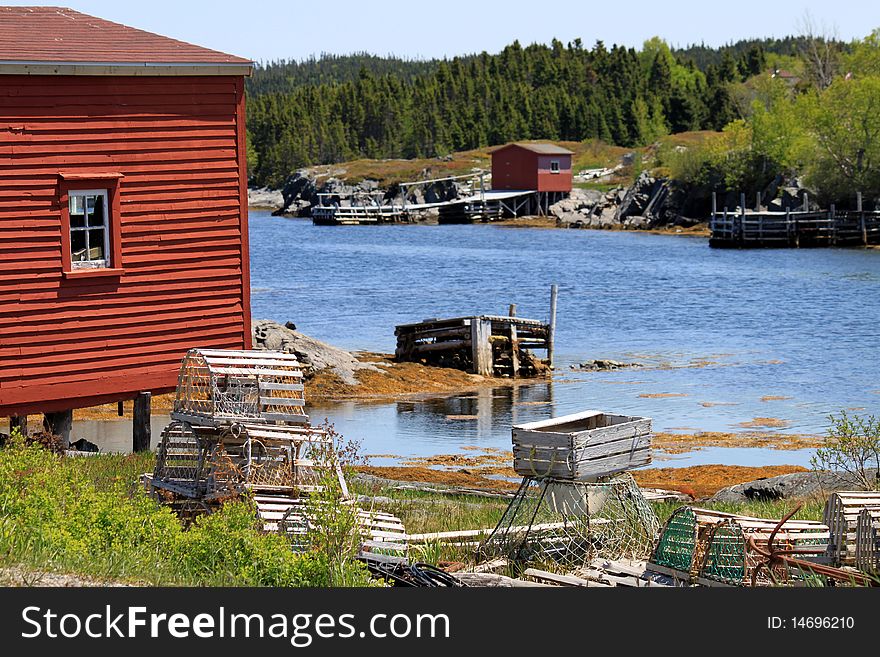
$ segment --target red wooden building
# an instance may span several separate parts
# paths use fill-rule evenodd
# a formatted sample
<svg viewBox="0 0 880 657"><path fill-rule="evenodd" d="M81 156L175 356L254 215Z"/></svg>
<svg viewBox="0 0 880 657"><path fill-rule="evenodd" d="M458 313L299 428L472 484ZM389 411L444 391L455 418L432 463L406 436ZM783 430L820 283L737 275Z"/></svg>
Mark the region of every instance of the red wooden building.
<svg viewBox="0 0 880 657"><path fill-rule="evenodd" d="M572 189L572 152L555 144L533 143L512 143L496 148L491 152L492 162L492 189L501 190L531 190L539 192L557 192L570 193Z"/></svg>
<svg viewBox="0 0 880 657"><path fill-rule="evenodd" d="M175 388L181 357L192 347L249 348L250 340L244 82L252 67L251 61L56 7L0 7L0 416L60 411L135 397L140 391L165 392Z"/></svg>

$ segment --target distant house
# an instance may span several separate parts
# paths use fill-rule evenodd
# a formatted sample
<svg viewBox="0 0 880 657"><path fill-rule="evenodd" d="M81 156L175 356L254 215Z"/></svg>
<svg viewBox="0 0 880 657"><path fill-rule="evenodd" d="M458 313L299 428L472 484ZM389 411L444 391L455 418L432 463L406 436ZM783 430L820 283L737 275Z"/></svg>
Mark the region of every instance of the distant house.
<svg viewBox="0 0 880 657"><path fill-rule="evenodd" d="M56 7L0 7L0 358L0 417L42 412L68 413L69 409L132 398L141 391L164 392L175 388L181 359L189 348L248 348L250 344L249 272L248 267L244 77L252 72L251 61Z"/></svg>
<svg viewBox="0 0 880 657"><path fill-rule="evenodd" d="M572 151L554 144L538 143L512 143L497 148L491 151L492 163L492 188L498 190L531 190L539 192L558 192L569 193L572 189Z"/></svg>

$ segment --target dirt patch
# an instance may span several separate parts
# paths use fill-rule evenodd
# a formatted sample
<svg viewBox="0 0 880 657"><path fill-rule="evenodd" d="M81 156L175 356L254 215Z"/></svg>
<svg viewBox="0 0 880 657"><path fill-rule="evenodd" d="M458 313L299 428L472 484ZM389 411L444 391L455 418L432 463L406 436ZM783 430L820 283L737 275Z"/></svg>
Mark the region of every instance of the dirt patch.
<svg viewBox="0 0 880 657"><path fill-rule="evenodd" d="M684 397L689 396L685 393L643 393L638 395L639 398L667 398Z"/></svg>
<svg viewBox="0 0 880 657"><path fill-rule="evenodd" d="M0 586L9 587L123 587L132 585L111 580L102 580L80 575L32 570L21 566L12 566L10 567L0 568Z"/></svg>
<svg viewBox="0 0 880 657"><path fill-rule="evenodd" d="M652 445L655 449L672 454L686 453L704 447L766 448L780 450L790 450L821 447L824 441L822 436L806 434L789 434L762 432L742 432L738 433L722 432L699 432L691 434L678 434L662 432L653 433Z"/></svg>
<svg viewBox="0 0 880 657"><path fill-rule="evenodd" d="M755 467L718 465L703 465L680 468L655 468L633 471L632 473L637 483L643 487L673 489L700 498L711 496L720 489L737 484L794 472L804 472L806 468L789 465Z"/></svg>
<svg viewBox="0 0 880 657"><path fill-rule="evenodd" d="M745 428L785 428L791 425L789 421L776 418L764 417L756 417L749 421L739 423L738 426Z"/></svg>

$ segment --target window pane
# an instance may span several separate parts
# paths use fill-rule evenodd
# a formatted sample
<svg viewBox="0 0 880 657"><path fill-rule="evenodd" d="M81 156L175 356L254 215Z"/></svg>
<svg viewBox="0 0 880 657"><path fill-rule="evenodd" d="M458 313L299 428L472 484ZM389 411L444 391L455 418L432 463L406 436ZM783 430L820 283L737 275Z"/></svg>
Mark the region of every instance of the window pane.
<svg viewBox="0 0 880 657"><path fill-rule="evenodd" d="M83 196L70 195L69 200L69 209L71 214L84 214L83 205Z"/></svg>
<svg viewBox="0 0 880 657"><path fill-rule="evenodd" d="M105 259L104 248L104 229L102 228L89 230L89 255L88 260L101 260Z"/></svg>
<svg viewBox="0 0 880 657"><path fill-rule="evenodd" d="M105 215L104 210L104 200L102 196L97 196L93 197L88 197L89 207L89 226L104 226L104 219Z"/></svg>
<svg viewBox="0 0 880 657"><path fill-rule="evenodd" d="M85 227L85 221L83 197L81 196L69 196L69 202L70 220L72 228Z"/></svg>
<svg viewBox="0 0 880 657"><path fill-rule="evenodd" d="M72 261L82 261L87 260L86 255L86 235L85 231L71 231L71 257Z"/></svg>

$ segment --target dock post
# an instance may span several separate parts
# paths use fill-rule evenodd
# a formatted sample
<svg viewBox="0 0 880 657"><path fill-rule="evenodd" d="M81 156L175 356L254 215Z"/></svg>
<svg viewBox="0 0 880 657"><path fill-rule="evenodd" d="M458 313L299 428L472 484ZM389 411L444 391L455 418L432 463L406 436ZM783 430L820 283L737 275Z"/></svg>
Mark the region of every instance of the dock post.
<svg viewBox="0 0 880 657"><path fill-rule="evenodd" d="M69 447L70 441L70 434L72 426L73 414L73 410L65 410L67 411L52 412L44 414L43 426L45 431L61 437L65 448Z"/></svg>
<svg viewBox="0 0 880 657"><path fill-rule="evenodd" d="M491 320L487 320L480 317L474 317L471 321L471 338L472 360L474 373L484 376L491 376L494 374L492 345L491 344L491 337L492 327Z"/></svg>
<svg viewBox="0 0 880 657"><path fill-rule="evenodd" d="M19 429L22 437L27 436L28 418L27 414L20 416L11 416L9 419L9 423L10 435L17 428Z"/></svg>
<svg viewBox="0 0 880 657"><path fill-rule="evenodd" d="M786 207L786 218L785 216L786 224L786 228L789 246L793 245L794 242L793 237L793 228L791 223L790 212L790 207Z"/></svg>
<svg viewBox="0 0 880 657"><path fill-rule="evenodd" d="M857 192L856 200L857 210L859 214L859 219L863 245L868 246L867 230L865 216L863 211L862 196L862 192Z"/></svg>
<svg viewBox="0 0 880 657"><path fill-rule="evenodd" d="M717 196L714 190L711 195L711 205L710 226L710 231L714 231L715 224L717 211Z"/></svg>
<svg viewBox="0 0 880 657"><path fill-rule="evenodd" d="M830 245L836 245L837 241L837 221L835 204L831 203L828 215L830 233L829 240Z"/></svg>
<svg viewBox="0 0 880 657"><path fill-rule="evenodd" d="M760 213L761 209L761 192L759 191L757 192L756 193L756 198L755 211Z"/></svg>
<svg viewBox="0 0 880 657"><path fill-rule="evenodd" d="M809 212L809 196L805 191L803 199L803 205L802 210L805 212Z"/></svg>
<svg viewBox="0 0 880 657"><path fill-rule="evenodd" d="M553 370L554 364L554 354L555 340L556 322L557 308L558 288L558 284L551 284L550 312L547 349L549 367Z"/></svg>
<svg viewBox="0 0 880 657"><path fill-rule="evenodd" d="M134 398L133 413L133 437L132 452L142 452L150 450L151 436L151 427L150 423L151 409L151 392L141 392Z"/></svg>
<svg viewBox="0 0 880 657"><path fill-rule="evenodd" d="M745 217L746 213L746 198L745 193L740 193L740 206L741 210L740 215L740 223L739 240L741 244L745 241L746 223Z"/></svg>

